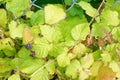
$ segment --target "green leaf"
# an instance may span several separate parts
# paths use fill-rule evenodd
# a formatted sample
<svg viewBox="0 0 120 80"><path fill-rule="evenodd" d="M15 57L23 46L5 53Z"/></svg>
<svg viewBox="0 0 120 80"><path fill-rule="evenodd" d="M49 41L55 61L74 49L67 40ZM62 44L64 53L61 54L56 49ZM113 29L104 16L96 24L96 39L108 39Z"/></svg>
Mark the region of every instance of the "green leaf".
<svg viewBox="0 0 120 80"><path fill-rule="evenodd" d="M0 26L5 27L7 22L7 14L5 10L4 9L0 9L0 16L1 14L0 19Z"/></svg>
<svg viewBox="0 0 120 80"><path fill-rule="evenodd" d="M20 75L18 74L14 74L7 79L9 80L21 80L20 77Z"/></svg>
<svg viewBox="0 0 120 80"><path fill-rule="evenodd" d="M8 49L9 50L13 50L14 49L14 45L15 45L13 41L12 42L11 38L3 38L5 39L0 39L0 50Z"/></svg>
<svg viewBox="0 0 120 80"><path fill-rule="evenodd" d="M69 77L73 77L71 78L73 79L77 78L78 74L82 69L81 65L79 61L75 59L76 60L72 60L70 64L67 66L65 74Z"/></svg>
<svg viewBox="0 0 120 80"><path fill-rule="evenodd" d="M72 16L76 16L76 15L80 16L81 19L83 16L83 12L82 8L81 8L78 6L74 6L68 11L68 15L69 14ZM72 1L73 0L71 0L71 1Z"/></svg>
<svg viewBox="0 0 120 80"><path fill-rule="evenodd" d="M114 71L112 72L116 72L116 73L120 71L120 69L119 65L116 61L112 60L109 65L109 67Z"/></svg>
<svg viewBox="0 0 120 80"><path fill-rule="evenodd" d="M66 19L61 21L57 24L55 25L58 27L59 27L65 41L67 42L74 41L71 34L71 31L73 27L81 23L87 22L86 18L85 17L84 15L82 18L80 18L77 16L72 17L74 16L68 16ZM63 25L64 25L64 26L63 27Z"/></svg>
<svg viewBox="0 0 120 80"><path fill-rule="evenodd" d="M74 39L75 40L81 40L79 41L85 40L86 36L90 33L90 30L87 23L84 23L80 24L74 27L71 32L72 36Z"/></svg>
<svg viewBox="0 0 120 80"><path fill-rule="evenodd" d="M38 11L32 14L30 21L32 25L43 24L44 24L44 11L42 10L38 10Z"/></svg>
<svg viewBox="0 0 120 80"><path fill-rule="evenodd" d="M54 5L50 4L49 4L46 6L45 7L44 11L45 9L45 23L48 24L54 24L60 21L61 20L63 20L66 16L66 15L61 5L59 4Z"/></svg>
<svg viewBox="0 0 120 80"><path fill-rule="evenodd" d="M50 60L47 62L51 64L49 64L46 66L46 70L50 73L49 74L53 75L55 72L56 71L55 66L55 62L50 63L52 60Z"/></svg>
<svg viewBox="0 0 120 80"><path fill-rule="evenodd" d="M61 40L62 39L62 35L59 29L60 28L55 27L52 27L48 25L43 25L45 26L40 26L40 29L43 36L50 42L57 42Z"/></svg>
<svg viewBox="0 0 120 80"><path fill-rule="evenodd" d="M53 45L50 51L49 50L49 55L53 57L56 57L60 54L65 51L63 47L62 46L64 45L60 44L53 44Z"/></svg>
<svg viewBox="0 0 120 80"><path fill-rule="evenodd" d="M18 56L23 59L31 58L30 57L30 50L28 50L24 47L22 47L18 52Z"/></svg>
<svg viewBox="0 0 120 80"><path fill-rule="evenodd" d="M9 0L8 2L7 0L6 6L7 10L13 13L14 16L17 17L23 14L23 13L30 5L30 1L28 0L19 0L21 1L15 0Z"/></svg>
<svg viewBox="0 0 120 80"><path fill-rule="evenodd" d="M68 53L63 53L59 55L58 54L57 61L59 66L61 67L65 67L70 64L70 59L68 55L66 54Z"/></svg>
<svg viewBox="0 0 120 80"><path fill-rule="evenodd" d="M113 39L114 39L118 41L120 41L120 36L119 38L120 34L120 28L118 27L114 28L112 31L112 35Z"/></svg>
<svg viewBox="0 0 120 80"><path fill-rule="evenodd" d="M119 24L120 20L118 17L119 16L117 11L113 11L107 8L108 9L104 9L101 14L100 19L101 17L101 22L107 25L117 26ZM106 16L106 14L107 14L107 15Z"/></svg>
<svg viewBox="0 0 120 80"><path fill-rule="evenodd" d="M14 39L18 37L18 38L22 38L22 33L25 25L23 24L21 24L17 26L17 23L15 21L11 21L9 25L9 32L10 36Z"/></svg>
<svg viewBox="0 0 120 80"><path fill-rule="evenodd" d="M30 80L49 80L49 78L48 71L45 69L43 69L41 70L32 76L31 76Z"/></svg>
<svg viewBox="0 0 120 80"><path fill-rule="evenodd" d="M92 26L92 34L96 37L94 38L100 37L104 37L103 28L101 28L100 24L96 23L95 22Z"/></svg>
<svg viewBox="0 0 120 80"><path fill-rule="evenodd" d="M85 53L86 49L85 45L84 45L80 43L81 44L79 44L74 47L72 53L73 51L73 55L74 54L80 55Z"/></svg>
<svg viewBox="0 0 120 80"><path fill-rule="evenodd" d="M70 6L73 2L72 0L64 0L65 4Z"/></svg>
<svg viewBox="0 0 120 80"><path fill-rule="evenodd" d="M11 49L13 50L5 49L3 50L4 54L9 57L10 57L14 56L16 52L15 48Z"/></svg>
<svg viewBox="0 0 120 80"><path fill-rule="evenodd" d="M82 7L82 10L83 8L86 12L86 14L92 17L96 14L97 10L90 5L91 4L84 1L81 1L77 4L80 4L78 5Z"/></svg>
<svg viewBox="0 0 120 80"><path fill-rule="evenodd" d="M37 69L43 65L44 65L44 61L42 60L37 59L39 60L36 59L24 59L24 60L20 66L20 71L27 74L30 74L37 70Z"/></svg>
<svg viewBox="0 0 120 80"><path fill-rule="evenodd" d="M13 69L19 69L21 62L22 62L20 58L15 58L11 60L10 65Z"/></svg>
<svg viewBox="0 0 120 80"><path fill-rule="evenodd" d="M48 53L52 47L52 44L47 43L44 41L43 41L39 44L35 44L31 46L33 46L32 50L35 51L36 55L35 56L39 58L44 58L48 56Z"/></svg>
<svg viewBox="0 0 120 80"><path fill-rule="evenodd" d="M12 69L10 65L10 63L11 59L7 58L0 58L0 66L1 64L0 69L0 73L5 73L3 72L10 71Z"/></svg>

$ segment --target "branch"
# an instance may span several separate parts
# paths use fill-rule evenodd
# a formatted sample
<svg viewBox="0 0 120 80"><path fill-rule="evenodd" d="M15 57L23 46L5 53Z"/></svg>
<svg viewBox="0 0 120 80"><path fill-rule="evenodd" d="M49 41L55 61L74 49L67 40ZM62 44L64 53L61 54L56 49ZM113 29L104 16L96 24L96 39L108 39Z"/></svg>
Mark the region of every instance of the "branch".
<svg viewBox="0 0 120 80"><path fill-rule="evenodd" d="M97 15L98 12L99 14L101 10L105 3L105 0L103 0L98 8L96 12L89 23L89 26L92 24L95 19Z"/></svg>

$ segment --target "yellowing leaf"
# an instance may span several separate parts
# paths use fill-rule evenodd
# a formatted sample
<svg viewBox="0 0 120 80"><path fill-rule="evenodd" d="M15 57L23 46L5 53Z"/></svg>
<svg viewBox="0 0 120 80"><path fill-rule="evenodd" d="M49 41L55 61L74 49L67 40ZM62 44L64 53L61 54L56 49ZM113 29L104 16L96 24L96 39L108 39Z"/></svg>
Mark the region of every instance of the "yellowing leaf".
<svg viewBox="0 0 120 80"><path fill-rule="evenodd" d="M55 5L47 4L49 5L45 6L45 23L50 24L54 24L60 21L61 20L63 20L66 16L66 15L64 11L64 10L61 5L57 4Z"/></svg>
<svg viewBox="0 0 120 80"><path fill-rule="evenodd" d="M7 15L5 10L4 9L0 9L0 26L5 27L5 26L7 22Z"/></svg>
<svg viewBox="0 0 120 80"><path fill-rule="evenodd" d="M91 68L90 69L92 76L97 76L98 74L99 69L102 64L102 61L97 61L93 63Z"/></svg>
<svg viewBox="0 0 120 80"><path fill-rule="evenodd" d="M112 69L107 66L101 66L98 73L98 80L113 80L113 79L115 76L115 74L112 70Z"/></svg>
<svg viewBox="0 0 120 80"><path fill-rule="evenodd" d="M120 71L120 67L117 62L113 61L111 61L109 65L110 68L115 72L119 72Z"/></svg>
<svg viewBox="0 0 120 80"><path fill-rule="evenodd" d="M93 64L94 60L93 55L92 54L88 54L86 55L82 58L81 59L81 64L83 68L87 69Z"/></svg>
<svg viewBox="0 0 120 80"><path fill-rule="evenodd" d="M34 12L32 11L28 11L26 14L27 19L28 18L32 18L31 17Z"/></svg>
<svg viewBox="0 0 120 80"><path fill-rule="evenodd" d="M24 42L22 43L27 43L25 44L32 42L34 38L31 33L30 28L26 27L23 31L23 40Z"/></svg>
<svg viewBox="0 0 120 80"><path fill-rule="evenodd" d="M111 57L109 53L106 51L104 51L102 55L101 53L101 55L103 62L105 62L106 63L111 61Z"/></svg>

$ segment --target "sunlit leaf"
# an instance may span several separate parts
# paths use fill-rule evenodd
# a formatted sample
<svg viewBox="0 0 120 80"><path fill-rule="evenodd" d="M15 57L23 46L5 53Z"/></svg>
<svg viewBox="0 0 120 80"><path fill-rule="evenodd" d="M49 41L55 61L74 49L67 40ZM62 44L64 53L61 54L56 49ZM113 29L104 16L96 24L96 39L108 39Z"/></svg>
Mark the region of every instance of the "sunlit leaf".
<svg viewBox="0 0 120 80"><path fill-rule="evenodd" d="M94 62L93 54L86 54L85 56L81 58L81 63L82 67L86 69L90 67Z"/></svg>
<svg viewBox="0 0 120 80"><path fill-rule="evenodd" d="M102 55L101 53L101 55L103 62L105 62L106 63L111 61L112 59L111 60L111 55L106 51L104 51Z"/></svg>
<svg viewBox="0 0 120 80"><path fill-rule="evenodd" d="M30 1L28 0L19 0L21 1L15 0L11 0L7 1L6 7L8 11L10 11L15 15L13 16L17 17L23 14L23 13L30 5Z"/></svg>
<svg viewBox="0 0 120 80"><path fill-rule="evenodd" d="M120 71L120 67L116 61L111 61L109 65L110 68L115 72L119 72Z"/></svg>
<svg viewBox="0 0 120 80"><path fill-rule="evenodd" d="M100 18L101 16L101 22L107 25L111 25L116 26L119 24L120 19L118 17L118 12L117 11L113 11L109 9L104 9L103 12L102 11ZM106 14L107 14L107 15L106 16Z"/></svg>
<svg viewBox="0 0 120 80"><path fill-rule="evenodd" d="M21 80L20 77L20 75L18 74L14 74L7 79L9 80Z"/></svg>
<svg viewBox="0 0 120 80"><path fill-rule="evenodd" d="M75 40L81 40L79 41L84 40L85 40L86 36L89 34L90 30L87 23L84 23L80 24L74 27L71 32L72 36Z"/></svg>
<svg viewBox="0 0 120 80"><path fill-rule="evenodd" d="M47 43L43 41L39 44L37 44L33 45L33 49L31 50L35 51L36 56L35 54L35 56L39 58L44 58L48 56L48 53L52 47L52 44Z"/></svg>
<svg viewBox="0 0 120 80"><path fill-rule="evenodd" d="M20 71L24 73L30 74L34 72L35 71L44 64L44 61L35 59L27 59L22 62L24 63L21 63L20 67Z"/></svg>
<svg viewBox="0 0 120 80"><path fill-rule="evenodd" d="M54 74L56 69L55 68L55 62L53 62L51 63L46 66L46 68L49 73L49 74L53 75ZM50 61L52 60L48 61L48 64Z"/></svg>
<svg viewBox="0 0 120 80"><path fill-rule="evenodd" d="M48 26L50 25L46 25L42 26L41 24L40 28L42 35L50 42L58 42L62 37L62 35L59 29L59 28Z"/></svg>
<svg viewBox="0 0 120 80"><path fill-rule="evenodd" d="M17 25L17 22L13 21L11 21L9 25L9 33L10 35L13 39L18 38L22 38L22 33L25 25L23 24Z"/></svg>
<svg viewBox="0 0 120 80"><path fill-rule="evenodd" d="M86 69L84 70L82 70L79 75L79 80L84 80L88 79L91 74L90 70Z"/></svg>
<svg viewBox="0 0 120 80"><path fill-rule="evenodd" d="M73 77L71 78L73 79L77 78L78 74L82 69L81 65L79 61L75 59L76 60L72 60L68 66L67 66L65 74L69 77Z"/></svg>
<svg viewBox="0 0 120 80"><path fill-rule="evenodd" d="M43 69L41 70L32 76L31 76L30 80L49 80L49 78L48 71L45 69Z"/></svg>
<svg viewBox="0 0 120 80"><path fill-rule="evenodd" d="M86 52L86 48L83 44L79 44L74 47L72 52L75 54L79 55L84 54L85 50Z"/></svg>
<svg viewBox="0 0 120 80"><path fill-rule="evenodd" d="M27 44L28 43L32 42L34 38L32 34L31 33L30 28L26 27L23 31L23 43Z"/></svg>
<svg viewBox="0 0 120 80"><path fill-rule="evenodd" d="M97 10L90 5L91 4L84 1L81 1L78 3L80 7L81 6L86 12L86 14L92 17L96 14Z"/></svg>
<svg viewBox="0 0 120 80"><path fill-rule="evenodd" d="M59 55L58 54L57 60L58 64L60 67L64 67L70 64L70 59L68 55L67 57L67 53L63 53Z"/></svg>
<svg viewBox="0 0 120 80"><path fill-rule="evenodd" d="M63 20L66 16L66 15L61 5L58 4L54 5L49 4L46 6L45 7L44 11L45 9L45 23L50 24L54 24L60 21L61 20Z"/></svg>
<svg viewBox="0 0 120 80"><path fill-rule="evenodd" d="M118 26L116 29L115 27L112 31L112 33L113 39L114 39L118 41L120 41L120 36L119 38L120 34L120 28Z"/></svg>

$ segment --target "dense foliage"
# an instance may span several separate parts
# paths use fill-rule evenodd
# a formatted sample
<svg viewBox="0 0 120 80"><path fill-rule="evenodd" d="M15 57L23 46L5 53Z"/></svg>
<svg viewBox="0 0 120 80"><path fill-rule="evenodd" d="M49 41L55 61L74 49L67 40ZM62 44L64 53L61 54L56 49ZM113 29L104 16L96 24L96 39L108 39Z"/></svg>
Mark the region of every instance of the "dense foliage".
<svg viewBox="0 0 120 80"><path fill-rule="evenodd" d="M0 80L7 80L5 79L12 80L120 80L120 7L120 0L63 0L0 0Z"/></svg>

